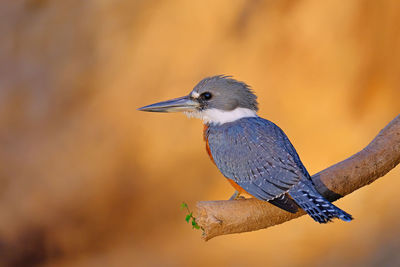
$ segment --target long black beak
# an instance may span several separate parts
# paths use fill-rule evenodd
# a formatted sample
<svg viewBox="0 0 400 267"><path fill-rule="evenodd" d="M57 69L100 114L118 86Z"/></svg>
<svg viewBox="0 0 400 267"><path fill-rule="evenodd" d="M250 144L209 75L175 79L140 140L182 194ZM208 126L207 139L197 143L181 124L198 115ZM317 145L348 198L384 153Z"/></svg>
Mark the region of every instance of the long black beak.
<svg viewBox="0 0 400 267"><path fill-rule="evenodd" d="M195 111L200 105L197 101L193 101L190 97L191 96L186 96L182 97L153 104L142 107L138 109L139 111L154 112L176 112Z"/></svg>

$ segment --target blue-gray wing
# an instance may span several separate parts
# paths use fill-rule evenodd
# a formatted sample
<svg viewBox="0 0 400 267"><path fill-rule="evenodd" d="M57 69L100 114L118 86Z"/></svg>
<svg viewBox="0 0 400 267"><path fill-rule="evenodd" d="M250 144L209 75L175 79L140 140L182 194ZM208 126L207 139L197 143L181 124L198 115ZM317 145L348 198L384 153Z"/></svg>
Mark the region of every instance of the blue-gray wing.
<svg viewBox="0 0 400 267"><path fill-rule="evenodd" d="M242 119L232 123L228 123L218 126L210 126L208 130L208 142L213 159L217 166L224 176L234 181L250 194L260 199L268 201L273 199L285 193L305 175L301 167L302 165L298 156L291 143L281 129L271 122L258 117Z"/></svg>

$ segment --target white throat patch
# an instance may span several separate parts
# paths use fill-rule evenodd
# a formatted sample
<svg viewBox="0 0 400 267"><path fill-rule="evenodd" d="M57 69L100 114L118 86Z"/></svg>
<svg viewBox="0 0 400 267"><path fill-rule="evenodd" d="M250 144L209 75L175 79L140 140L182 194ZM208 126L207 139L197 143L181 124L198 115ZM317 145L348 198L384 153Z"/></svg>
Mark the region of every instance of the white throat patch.
<svg viewBox="0 0 400 267"><path fill-rule="evenodd" d="M202 119L205 123L209 123L222 124L235 121L242 118L249 117L256 117L257 115L255 111L250 109L244 108L237 108L233 110L229 111L225 111L212 108L213 109L207 109L203 111L187 112L184 113L189 117L193 117Z"/></svg>

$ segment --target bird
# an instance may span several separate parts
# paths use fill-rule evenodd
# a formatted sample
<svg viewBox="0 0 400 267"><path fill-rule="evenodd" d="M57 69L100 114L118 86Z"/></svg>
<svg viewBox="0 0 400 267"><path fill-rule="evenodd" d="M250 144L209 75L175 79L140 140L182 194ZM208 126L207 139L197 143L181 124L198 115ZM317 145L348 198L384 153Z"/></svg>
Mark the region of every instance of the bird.
<svg viewBox="0 0 400 267"><path fill-rule="evenodd" d="M245 193L260 200L268 202L290 213L296 213L300 207L313 219L319 223L327 223L337 218L347 222L353 220L352 216L334 205L322 196L316 189L311 177L286 134L274 123L258 116L258 101L253 89L245 83L225 75L218 75L202 79L188 95L170 100L160 102L139 108L138 111L155 112L182 112L189 117L199 118L203 120L204 128L203 134L207 152L211 160L236 190L230 199L239 199L241 194Z"/></svg>

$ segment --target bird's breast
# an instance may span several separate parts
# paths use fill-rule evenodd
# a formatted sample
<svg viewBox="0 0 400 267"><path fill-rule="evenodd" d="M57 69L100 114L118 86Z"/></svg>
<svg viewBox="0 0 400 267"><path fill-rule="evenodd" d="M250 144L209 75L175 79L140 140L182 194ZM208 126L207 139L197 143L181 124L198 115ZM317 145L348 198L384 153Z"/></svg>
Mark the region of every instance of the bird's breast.
<svg viewBox="0 0 400 267"><path fill-rule="evenodd" d="M216 165L211 152L208 140L208 127L210 127L206 124L204 124L203 137L206 144L206 150L212 162ZM227 177L226 178L231 185L240 193L245 193L251 196L253 196L250 194L240 186L234 181L231 179Z"/></svg>
<svg viewBox="0 0 400 267"><path fill-rule="evenodd" d="M208 130L208 125L206 124L204 124L203 134L203 138L206 144L206 149L207 153L209 156L212 162L215 164L215 162L211 153L210 147L209 146L207 130Z"/></svg>

